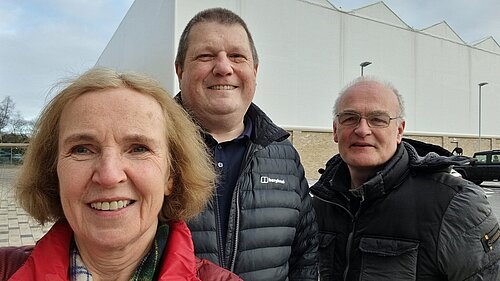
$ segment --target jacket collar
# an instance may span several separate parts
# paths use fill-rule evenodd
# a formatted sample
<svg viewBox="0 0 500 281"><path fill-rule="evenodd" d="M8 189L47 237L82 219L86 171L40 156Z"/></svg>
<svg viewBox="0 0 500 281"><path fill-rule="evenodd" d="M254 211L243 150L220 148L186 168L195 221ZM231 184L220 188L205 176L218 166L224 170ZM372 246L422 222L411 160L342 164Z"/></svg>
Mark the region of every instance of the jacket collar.
<svg viewBox="0 0 500 281"><path fill-rule="evenodd" d="M409 170L408 165L410 157L404 145L400 144L397 148L395 153L382 169L378 171L375 175L363 184L360 188L363 188L364 200L371 200L377 198L386 194L397 187L404 179L407 175ZM344 194L350 189L350 178L347 165L342 159L338 153L328 161L325 170L316 184L311 187L312 194L328 200L333 200L339 193Z"/></svg>
<svg viewBox="0 0 500 281"><path fill-rule="evenodd" d="M252 121L254 127L253 130L252 138L251 138L254 142L263 146L266 146L275 141L279 142L284 140L290 136L290 134L281 128L274 124L270 118L256 105L252 102L246 114Z"/></svg>
<svg viewBox="0 0 500 281"><path fill-rule="evenodd" d="M363 191L364 189L365 200L371 200L385 195L392 190L397 188L406 178L409 172L409 155L403 144L400 144L392 158L387 163L387 164L370 179L362 185Z"/></svg>
<svg viewBox="0 0 500 281"><path fill-rule="evenodd" d="M388 161L384 167L380 170L371 178L362 185L365 200L371 200L383 196L400 185L412 171L425 171L430 172L445 171L449 171L451 165L456 165L461 164L469 160L469 157L459 156L453 156L449 157L441 156L433 152L428 153L424 156L419 156L414 147L404 141L399 144L393 157ZM328 161L325 170L316 184L311 187L312 194L328 200L333 200L338 194L347 192L350 187L350 178L346 163L342 159L338 153Z"/></svg>
<svg viewBox="0 0 500 281"><path fill-rule="evenodd" d="M68 272L69 266L69 248L73 233L72 229L65 220L61 220L52 226L48 233L39 241L26 261L14 275L9 280L17 281L32 280L44 280L65 281L69 280ZM189 230L184 222L169 222L170 230L159 280L199 280L196 276L196 260L194 254L194 247Z"/></svg>

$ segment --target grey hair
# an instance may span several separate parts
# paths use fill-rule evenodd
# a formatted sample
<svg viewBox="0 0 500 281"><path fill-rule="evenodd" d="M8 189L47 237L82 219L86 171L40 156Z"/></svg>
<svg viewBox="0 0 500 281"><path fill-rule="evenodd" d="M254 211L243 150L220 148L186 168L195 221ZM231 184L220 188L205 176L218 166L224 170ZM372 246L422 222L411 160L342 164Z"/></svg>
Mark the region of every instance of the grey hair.
<svg viewBox="0 0 500 281"><path fill-rule="evenodd" d="M374 76L360 76L349 83L340 91L338 96L335 101L333 109L333 117L335 118L338 113L339 109L339 105L342 98L347 92L350 88L358 84L365 82L375 82L387 88L393 92L397 98L399 107L399 112L398 117L404 120L405 114L404 100L402 96L392 83Z"/></svg>

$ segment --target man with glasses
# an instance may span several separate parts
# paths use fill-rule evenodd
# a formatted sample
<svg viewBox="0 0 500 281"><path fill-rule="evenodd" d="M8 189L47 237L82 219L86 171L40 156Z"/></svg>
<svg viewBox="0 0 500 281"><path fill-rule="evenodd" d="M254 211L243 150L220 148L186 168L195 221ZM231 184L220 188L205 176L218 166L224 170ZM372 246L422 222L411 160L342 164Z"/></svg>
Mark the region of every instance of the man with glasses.
<svg viewBox="0 0 500 281"><path fill-rule="evenodd" d="M328 161L320 179L311 189L320 232L320 280L500 280L500 232L498 223L482 189L474 184L449 174L450 165L458 164L460 155L448 158L432 153L420 158L412 146L402 140L405 125L403 101L401 96L391 84L369 77L360 77L342 90L335 103L333 129L334 141L338 143L339 153Z"/></svg>

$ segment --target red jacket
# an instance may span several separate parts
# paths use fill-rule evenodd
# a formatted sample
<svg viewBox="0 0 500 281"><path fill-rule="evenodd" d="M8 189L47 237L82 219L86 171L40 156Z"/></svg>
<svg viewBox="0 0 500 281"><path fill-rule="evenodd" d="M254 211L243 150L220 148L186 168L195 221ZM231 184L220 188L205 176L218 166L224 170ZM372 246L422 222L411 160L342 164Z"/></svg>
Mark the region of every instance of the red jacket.
<svg viewBox="0 0 500 281"><path fill-rule="evenodd" d="M69 249L73 231L65 220L55 224L47 234L38 242L34 248L30 247L6 248L0 249L0 276L4 281L12 275L8 280L17 281L35 280L40 281L69 281ZM194 250L190 232L184 222L175 222L170 224L169 236L165 252L159 280L180 281L205 281L242 280L232 273L206 260L197 259L194 255Z"/></svg>

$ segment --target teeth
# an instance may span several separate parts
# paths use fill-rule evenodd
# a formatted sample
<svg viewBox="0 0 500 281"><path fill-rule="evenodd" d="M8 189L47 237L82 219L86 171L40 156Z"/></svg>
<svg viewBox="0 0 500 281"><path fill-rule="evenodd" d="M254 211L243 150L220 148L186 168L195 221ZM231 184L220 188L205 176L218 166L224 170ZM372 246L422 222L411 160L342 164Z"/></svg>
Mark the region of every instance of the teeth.
<svg viewBox="0 0 500 281"><path fill-rule="evenodd" d="M235 86L227 85L217 85L210 87L211 89L218 90L230 90L236 88Z"/></svg>
<svg viewBox="0 0 500 281"><path fill-rule="evenodd" d="M131 202L130 200L118 200L120 201L102 202L97 202L91 203L91 207L94 209L98 210L111 211L117 210L128 206Z"/></svg>

